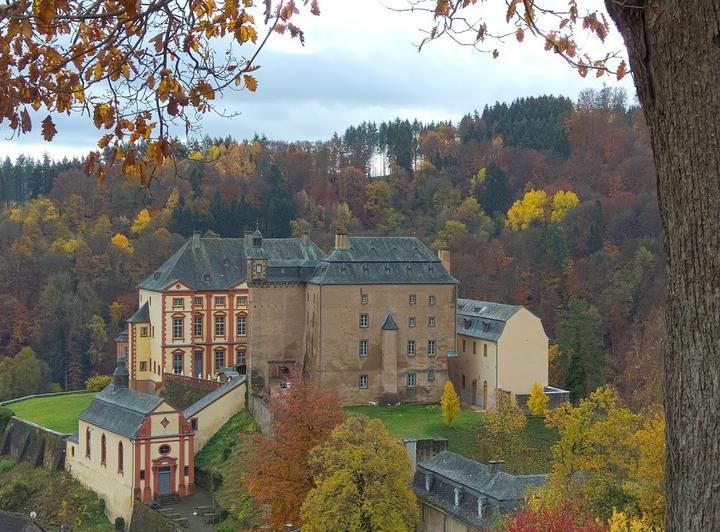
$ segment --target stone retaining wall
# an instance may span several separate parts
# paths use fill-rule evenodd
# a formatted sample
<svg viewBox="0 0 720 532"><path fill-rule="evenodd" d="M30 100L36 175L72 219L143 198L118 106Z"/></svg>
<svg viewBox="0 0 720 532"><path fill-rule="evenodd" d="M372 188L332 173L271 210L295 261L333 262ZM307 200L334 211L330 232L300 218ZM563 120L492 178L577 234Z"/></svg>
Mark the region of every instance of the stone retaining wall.
<svg viewBox="0 0 720 532"><path fill-rule="evenodd" d="M29 462L35 467L42 466L51 470L63 469L65 460L65 439L67 435L42 427L34 423L13 416L4 431L0 436L0 454L9 454L18 460L23 460Z"/></svg>

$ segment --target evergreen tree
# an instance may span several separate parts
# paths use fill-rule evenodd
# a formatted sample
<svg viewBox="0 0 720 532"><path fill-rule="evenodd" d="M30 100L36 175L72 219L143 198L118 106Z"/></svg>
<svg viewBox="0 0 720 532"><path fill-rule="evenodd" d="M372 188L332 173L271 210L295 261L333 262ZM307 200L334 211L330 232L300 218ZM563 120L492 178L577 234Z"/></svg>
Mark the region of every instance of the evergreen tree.
<svg viewBox="0 0 720 532"><path fill-rule="evenodd" d="M486 169L484 185L480 188L480 192L478 200L486 213L493 214L500 212L505 213L510 206L511 200L511 196L508 187L507 177L495 163L491 163Z"/></svg>

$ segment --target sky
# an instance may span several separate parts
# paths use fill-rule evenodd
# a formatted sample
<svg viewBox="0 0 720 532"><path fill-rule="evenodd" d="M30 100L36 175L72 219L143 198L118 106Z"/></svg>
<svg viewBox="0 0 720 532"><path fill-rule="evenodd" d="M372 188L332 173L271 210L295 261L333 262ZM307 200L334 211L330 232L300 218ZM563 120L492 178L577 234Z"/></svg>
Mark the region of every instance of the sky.
<svg viewBox="0 0 720 532"><path fill-rule="evenodd" d="M467 47L460 47L448 40L431 42L419 52L417 46L423 35L420 30L432 27L431 15L394 12L387 7L407 7L406 0L320 0L321 16L315 17L305 12L296 22L305 32L305 46L285 36L273 35L260 56L260 69L256 74L259 84L257 92L227 92L218 103L219 108L237 116L229 118L208 114L201 121L201 134L216 137L250 138L257 132L275 140L322 140L364 121L380 122L398 117L424 121L457 120L463 115L498 101L510 102L519 97L545 94L564 95L576 100L581 89L606 85L625 87L632 101L635 92L629 75L620 82L607 76L597 79L591 74L583 79L559 57L543 50L542 44L527 38L519 45L512 36L498 46L501 55L496 59ZM59 133L52 143L43 142L37 132L12 139L7 125L0 125L0 156L24 154L36 157L46 153L53 158L87 154L100 136L86 116L64 116L56 119ZM505 2L490 0L483 3L489 27L505 27ZM611 50L622 50L622 41L614 27L604 46ZM601 49L588 39L583 45L591 52ZM581 6L602 5L599 0L586 0Z"/></svg>

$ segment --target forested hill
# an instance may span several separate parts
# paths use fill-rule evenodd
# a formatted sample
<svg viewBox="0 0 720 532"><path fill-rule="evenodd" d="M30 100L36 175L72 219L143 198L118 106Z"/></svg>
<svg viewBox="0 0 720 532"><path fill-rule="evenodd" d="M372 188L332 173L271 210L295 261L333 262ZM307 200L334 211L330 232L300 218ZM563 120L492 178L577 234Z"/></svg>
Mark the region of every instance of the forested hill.
<svg viewBox="0 0 720 532"><path fill-rule="evenodd" d="M548 96L492 105L453 122L425 124L399 119L383 124L362 123L324 142L276 142L261 138L243 142L208 138L186 148L175 165L160 169L146 190L133 178L111 175L101 184L84 175L81 163L22 160L0 164L0 353L0 399L54 382L69 388L78 388L89 375L111 369L115 337L135 308L135 285L168 257L195 229L209 235L240 236L259 219L266 236L308 233L327 250L338 228L357 234L414 234L435 248L448 246L453 252L453 273L461 282L461 296L525 305L541 317L553 344L551 384L570 387L578 396L605 380L613 381L634 405L660 401L660 343L662 339L663 257L651 150L641 111L627 105L625 93L609 89L584 92L578 101ZM29 345L40 360L25 348L22 363L13 356Z"/></svg>

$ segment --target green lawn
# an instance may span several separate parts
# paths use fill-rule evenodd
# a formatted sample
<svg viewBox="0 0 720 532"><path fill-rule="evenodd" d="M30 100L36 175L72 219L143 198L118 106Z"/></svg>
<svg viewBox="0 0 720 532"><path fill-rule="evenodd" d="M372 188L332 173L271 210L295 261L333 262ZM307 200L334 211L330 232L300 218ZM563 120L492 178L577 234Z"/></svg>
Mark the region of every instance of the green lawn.
<svg viewBox="0 0 720 532"><path fill-rule="evenodd" d="M60 395L45 397L37 397L10 404L6 407L14 412L16 417L28 420L50 429L63 433L69 434L78 430L77 416L89 406L95 393L81 393L80 394Z"/></svg>
<svg viewBox="0 0 720 532"><path fill-rule="evenodd" d="M481 412L461 411L452 428L445 426L438 405L399 405L397 406L366 406L348 407L347 411L352 415L362 414L382 420L392 435L398 438L447 438L450 450L474 459L484 460L480 453L478 430L484 420ZM522 448L515 456L505 457L508 471L527 473L540 473L549 472L551 467L551 458L550 447L557 439L557 433L546 428L541 418L529 417L522 439Z"/></svg>

